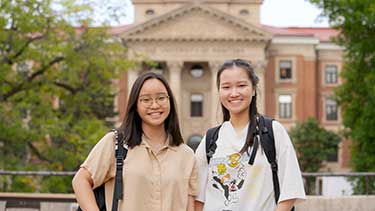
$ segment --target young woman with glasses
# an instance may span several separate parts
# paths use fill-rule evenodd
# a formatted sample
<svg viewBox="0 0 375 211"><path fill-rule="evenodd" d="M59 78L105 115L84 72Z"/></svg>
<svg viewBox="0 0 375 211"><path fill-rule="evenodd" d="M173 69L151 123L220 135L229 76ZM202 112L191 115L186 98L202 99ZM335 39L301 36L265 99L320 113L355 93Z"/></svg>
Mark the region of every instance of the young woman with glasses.
<svg viewBox="0 0 375 211"><path fill-rule="evenodd" d="M167 82L162 76L152 72L147 72L140 75L135 82L131 90L126 111L126 116L119 129L124 136L124 140L129 148L124 164L123 173L123 197L119 204L119 211L187 211L194 210L194 199L197 187L197 175L193 151L184 143L181 135L175 102L172 92ZM73 179L73 186L78 203L83 210L94 211L98 210L92 190L105 182L106 200L107 211L111 208L113 185L116 170L114 133L110 132L99 141L92 150Z"/></svg>
<svg viewBox="0 0 375 211"><path fill-rule="evenodd" d="M250 63L244 60L237 59L225 62L219 69L217 75L217 84L223 115L223 122L219 130L216 142L216 149L209 162L206 151L206 137L203 138L196 151L196 155L198 170L198 194L196 198L195 207L197 211L203 210L208 211L278 211L290 211L297 199L304 199L305 197L302 178L295 152L290 139L286 131L280 123L272 120L272 125L276 151L276 159L278 166L278 177L280 185L280 196L276 205L275 199L272 170L263 149L260 143L259 149L254 151L253 163L249 162L252 150L258 148L253 145L254 138L258 135L256 132L259 125L259 114L256 107L258 78Z"/></svg>

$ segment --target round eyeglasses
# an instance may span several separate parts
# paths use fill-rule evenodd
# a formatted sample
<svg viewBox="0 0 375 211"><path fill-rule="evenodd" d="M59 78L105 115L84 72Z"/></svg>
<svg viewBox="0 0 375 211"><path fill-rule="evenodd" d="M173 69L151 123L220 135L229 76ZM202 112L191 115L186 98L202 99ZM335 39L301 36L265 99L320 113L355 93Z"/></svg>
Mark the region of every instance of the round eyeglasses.
<svg viewBox="0 0 375 211"><path fill-rule="evenodd" d="M169 100L169 96L166 94L159 94L154 97L154 98L149 95L145 95L140 97L139 100L142 105L146 107L151 107L154 101L160 106L161 106L165 105L168 101Z"/></svg>

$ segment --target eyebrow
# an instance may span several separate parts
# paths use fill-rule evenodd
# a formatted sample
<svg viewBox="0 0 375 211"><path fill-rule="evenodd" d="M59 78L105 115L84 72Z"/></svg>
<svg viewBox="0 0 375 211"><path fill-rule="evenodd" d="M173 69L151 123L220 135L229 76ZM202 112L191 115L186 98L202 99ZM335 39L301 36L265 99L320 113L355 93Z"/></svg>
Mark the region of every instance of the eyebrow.
<svg viewBox="0 0 375 211"><path fill-rule="evenodd" d="M159 92L155 94L143 94L141 95L140 93L139 97L149 97L153 95L168 95L168 93L163 92Z"/></svg>
<svg viewBox="0 0 375 211"><path fill-rule="evenodd" d="M242 81L237 81L235 82L236 84L241 83L249 83L249 81L247 80L240 80ZM229 84L233 84L230 82L223 81L225 82L221 82L220 85Z"/></svg>

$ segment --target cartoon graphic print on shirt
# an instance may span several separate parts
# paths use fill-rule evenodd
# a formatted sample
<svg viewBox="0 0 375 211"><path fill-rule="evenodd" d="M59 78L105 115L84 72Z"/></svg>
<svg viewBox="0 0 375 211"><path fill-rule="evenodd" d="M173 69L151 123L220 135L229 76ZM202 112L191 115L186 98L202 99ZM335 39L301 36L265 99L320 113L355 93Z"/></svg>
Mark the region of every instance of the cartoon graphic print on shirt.
<svg viewBox="0 0 375 211"><path fill-rule="evenodd" d="M240 161L242 157L240 153L234 153L227 157L221 158L212 158L212 176L211 178L212 186L219 191L221 191L225 199L224 204L226 207L233 203L237 203L239 198L238 196L238 192L243 186L246 175L246 171L243 162Z"/></svg>

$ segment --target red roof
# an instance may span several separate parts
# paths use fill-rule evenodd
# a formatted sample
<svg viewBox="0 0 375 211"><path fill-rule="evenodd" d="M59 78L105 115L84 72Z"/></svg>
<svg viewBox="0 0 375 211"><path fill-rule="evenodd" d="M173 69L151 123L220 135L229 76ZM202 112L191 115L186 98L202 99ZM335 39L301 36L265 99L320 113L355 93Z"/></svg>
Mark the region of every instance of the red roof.
<svg viewBox="0 0 375 211"><path fill-rule="evenodd" d="M339 32L337 29L335 29L327 27L276 27L264 25L261 27L267 31L268 31L274 35L289 36L299 36L314 37L319 38L320 41L330 41L330 37L331 38L338 36Z"/></svg>

